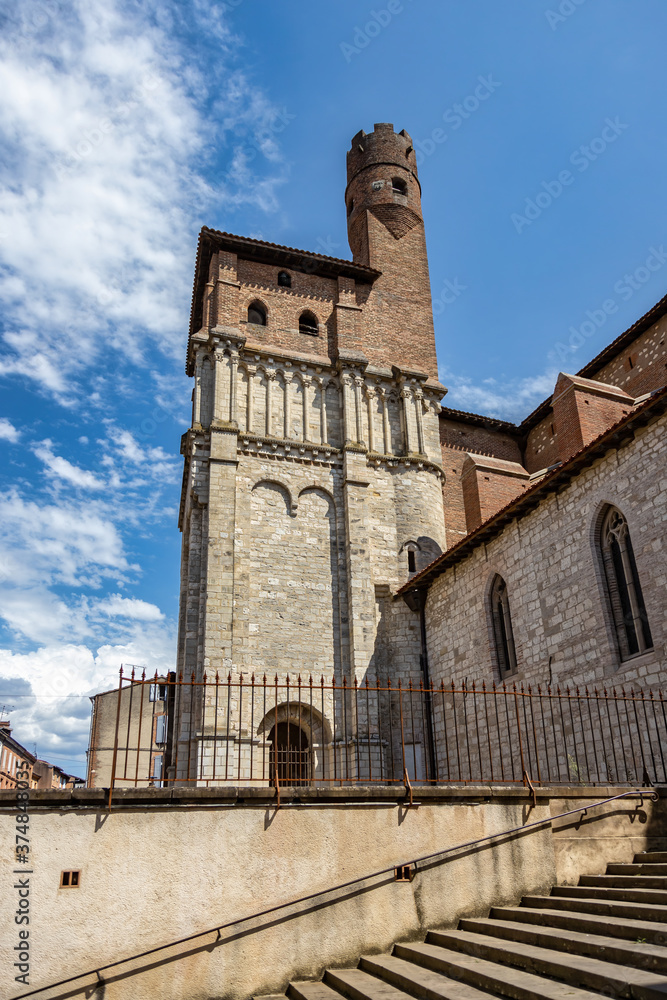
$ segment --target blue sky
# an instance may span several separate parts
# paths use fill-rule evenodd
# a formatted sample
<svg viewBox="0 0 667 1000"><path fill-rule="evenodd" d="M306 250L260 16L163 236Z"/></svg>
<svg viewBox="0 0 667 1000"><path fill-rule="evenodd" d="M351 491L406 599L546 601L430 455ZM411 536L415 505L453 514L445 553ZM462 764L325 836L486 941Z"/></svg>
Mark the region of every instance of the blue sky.
<svg viewBox="0 0 667 1000"><path fill-rule="evenodd" d="M344 212L345 153L353 134L383 120L409 131L419 152L441 374L451 406L519 420L551 392L558 370L576 371L658 300L667 290L664 45L667 17L664 0L310 0L183 0L26 0L20 5L0 2L0 127L4 152L0 198L1 449L0 704L11 707L15 736L59 764L83 774L91 692L113 686L121 662L168 670L174 663L180 539L176 523L181 471L178 441L188 422L190 386L182 371L197 232L202 224L342 257L348 256Z"/></svg>

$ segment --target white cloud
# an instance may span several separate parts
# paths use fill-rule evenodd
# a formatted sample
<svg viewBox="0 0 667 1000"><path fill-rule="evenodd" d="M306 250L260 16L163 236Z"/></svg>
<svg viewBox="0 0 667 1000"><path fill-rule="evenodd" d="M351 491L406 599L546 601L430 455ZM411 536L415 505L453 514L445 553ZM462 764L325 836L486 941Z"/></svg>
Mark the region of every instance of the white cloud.
<svg viewBox="0 0 667 1000"><path fill-rule="evenodd" d="M14 443L19 440L19 433L18 431L7 418L0 418L0 439Z"/></svg>
<svg viewBox="0 0 667 1000"><path fill-rule="evenodd" d="M66 756L74 773L85 778L85 752L88 742L91 706L88 696L117 686L121 664L136 664L146 669L146 676L174 669L175 651L175 638L173 622L161 622L132 627L122 642L94 647L68 642L47 644L30 653L14 653L6 649L0 649L0 703L13 706L11 717L14 736L29 749L36 742L39 755L63 766L59 758ZM76 759L81 761L77 769Z"/></svg>
<svg viewBox="0 0 667 1000"><path fill-rule="evenodd" d="M134 598L125 598L118 594L114 594L106 599L96 603L96 611L105 615L137 620L142 621L156 621L164 619L164 615L156 605Z"/></svg>
<svg viewBox="0 0 667 1000"><path fill-rule="evenodd" d="M28 501L14 491L0 495L0 582L12 586L46 586L56 583L77 587L99 586L103 578L123 579L132 569L125 556L121 536L111 520L69 501L49 504Z"/></svg>
<svg viewBox="0 0 667 1000"><path fill-rule="evenodd" d="M556 369L547 371L540 375L516 379L510 379L502 377L485 379L481 384L473 382L471 378L458 375L442 367L439 373L440 380L449 390L443 401L444 406L519 423L545 399L551 397L558 373Z"/></svg>
<svg viewBox="0 0 667 1000"><path fill-rule="evenodd" d="M218 5L198 1L186 7L149 0L139 5L116 0L72 0L38 30L27 30L19 15L5 23L0 41L0 132L7 153L0 171L0 231L8 236L0 245L5 268L0 279L0 302L4 309L5 342L10 349L0 363L0 373L25 376L70 406L102 353L114 350L133 363L142 363L149 346L180 361L186 325L194 241L202 210L224 202L230 208L250 202L267 211L276 211L275 191L284 173L277 140L285 117L234 65L232 39ZM218 56L199 71L174 23L199 18L197 30L212 26L219 43ZM203 176L208 164L225 149L231 168L214 187ZM35 246L40 248L38 269L35 265ZM242 172L232 165L244 161Z"/></svg>
<svg viewBox="0 0 667 1000"><path fill-rule="evenodd" d="M54 455L52 449L52 443L48 438L33 447L33 453L45 464L47 474L54 478L62 480L82 489L99 490L103 488L105 484L90 472L74 465L62 457Z"/></svg>

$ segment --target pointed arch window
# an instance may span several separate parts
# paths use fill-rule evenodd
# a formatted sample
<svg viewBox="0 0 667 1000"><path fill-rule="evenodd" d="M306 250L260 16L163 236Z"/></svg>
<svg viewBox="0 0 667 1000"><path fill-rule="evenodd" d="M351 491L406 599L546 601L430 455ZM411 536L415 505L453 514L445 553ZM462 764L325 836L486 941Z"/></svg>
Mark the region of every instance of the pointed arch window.
<svg viewBox="0 0 667 1000"><path fill-rule="evenodd" d="M506 581L499 575L495 575L491 591L491 615L496 659L499 675L501 680L517 670L517 662Z"/></svg>
<svg viewBox="0 0 667 1000"><path fill-rule="evenodd" d="M621 661L652 648L652 638L636 564L627 520L618 508L609 506L602 521L600 536L600 546L606 581L611 612L615 627Z"/></svg>

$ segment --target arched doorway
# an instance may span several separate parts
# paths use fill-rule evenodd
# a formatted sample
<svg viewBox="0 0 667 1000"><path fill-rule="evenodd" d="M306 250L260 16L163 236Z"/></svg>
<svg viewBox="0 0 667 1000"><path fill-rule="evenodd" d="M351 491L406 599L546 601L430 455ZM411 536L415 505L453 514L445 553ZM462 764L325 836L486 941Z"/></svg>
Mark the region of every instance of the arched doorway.
<svg viewBox="0 0 667 1000"><path fill-rule="evenodd" d="M274 782L277 768L278 780L281 785L295 786L309 784L311 777L311 762L312 756L308 737L302 728L296 723L288 720L274 725L268 736L268 741L271 745L270 756L270 781Z"/></svg>

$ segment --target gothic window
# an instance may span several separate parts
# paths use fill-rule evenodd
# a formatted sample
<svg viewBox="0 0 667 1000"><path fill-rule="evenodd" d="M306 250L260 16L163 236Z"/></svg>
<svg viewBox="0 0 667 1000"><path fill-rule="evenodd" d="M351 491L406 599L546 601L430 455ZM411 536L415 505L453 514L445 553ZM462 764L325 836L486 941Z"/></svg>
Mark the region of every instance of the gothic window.
<svg viewBox="0 0 667 1000"><path fill-rule="evenodd" d="M266 326L267 320L267 314L265 308L261 302L255 301L248 308L247 322L256 325Z"/></svg>
<svg viewBox="0 0 667 1000"><path fill-rule="evenodd" d="M284 271L280 271L278 274L278 285L282 287L291 287L291 277L288 273Z"/></svg>
<svg viewBox="0 0 667 1000"><path fill-rule="evenodd" d="M495 652L499 675L501 680L516 670L517 666L516 655L506 583L500 575L496 575L491 592L491 613Z"/></svg>
<svg viewBox="0 0 667 1000"><path fill-rule="evenodd" d="M392 178L392 192L402 195L407 195L407 185L406 181L400 178Z"/></svg>
<svg viewBox="0 0 667 1000"><path fill-rule="evenodd" d="M622 513L615 507L610 507L605 514L601 525L600 544L610 606L616 632L621 661L652 648L652 639L636 565L627 521Z"/></svg>
<svg viewBox="0 0 667 1000"><path fill-rule="evenodd" d="M299 332L311 335L318 335L319 328L317 319L313 313L309 311L302 313L299 319Z"/></svg>

